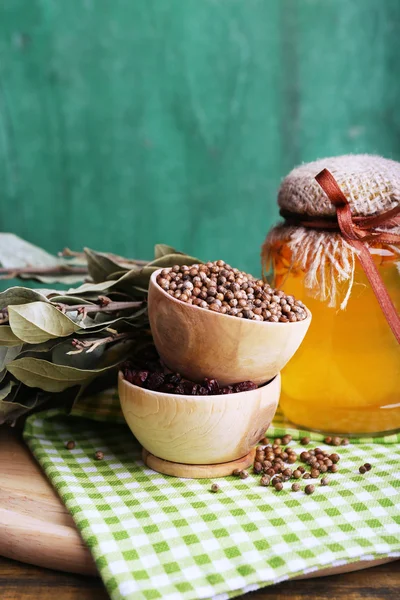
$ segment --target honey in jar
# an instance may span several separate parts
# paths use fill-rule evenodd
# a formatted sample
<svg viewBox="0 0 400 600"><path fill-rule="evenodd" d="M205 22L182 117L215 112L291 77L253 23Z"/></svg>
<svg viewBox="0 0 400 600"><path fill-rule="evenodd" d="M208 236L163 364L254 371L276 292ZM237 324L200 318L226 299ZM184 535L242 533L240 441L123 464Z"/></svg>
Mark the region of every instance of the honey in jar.
<svg viewBox="0 0 400 600"><path fill-rule="evenodd" d="M400 346L358 257L359 253L344 237L337 224L335 208L314 177L323 169L328 169L347 198L352 216L360 219L386 213L400 205L400 163L365 155L331 158L298 167L282 182L278 201L287 222L270 231L263 248L263 268L272 268L273 285L302 300L312 312L312 322L303 344L282 373L281 408L289 420L304 428L327 432L353 434L376 434L400 429ZM379 242L368 238L368 251L398 316L400 309L400 221L395 218L383 222L376 232L385 231Z"/></svg>

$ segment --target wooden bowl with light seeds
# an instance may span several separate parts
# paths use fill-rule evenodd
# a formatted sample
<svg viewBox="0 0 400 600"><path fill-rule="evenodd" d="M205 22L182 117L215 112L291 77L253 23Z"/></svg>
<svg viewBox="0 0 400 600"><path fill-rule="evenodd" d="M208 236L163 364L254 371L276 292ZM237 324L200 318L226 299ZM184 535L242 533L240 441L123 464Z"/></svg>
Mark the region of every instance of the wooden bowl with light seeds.
<svg viewBox="0 0 400 600"><path fill-rule="evenodd" d="M307 331L311 321L311 313L307 309L307 318L301 321L290 323L259 322L225 315L201 308L181 301L166 293L156 282L161 269L152 274L149 286L148 307L150 324L155 345L160 356L165 365L174 372L178 372L188 379L197 382L207 377L217 379L221 386L233 384L246 380L250 380L259 385L271 380L278 374L298 349Z"/></svg>
<svg viewBox="0 0 400 600"><path fill-rule="evenodd" d="M118 382L118 387L122 410L127 424L144 449L143 457L147 465L163 473L184 477L216 477L231 474L235 467L244 468L252 464L254 456L254 448L269 426L274 416L279 400L281 381L279 374L270 382L254 390L222 395L198 396L164 393L141 388L127 381L120 371Z"/></svg>

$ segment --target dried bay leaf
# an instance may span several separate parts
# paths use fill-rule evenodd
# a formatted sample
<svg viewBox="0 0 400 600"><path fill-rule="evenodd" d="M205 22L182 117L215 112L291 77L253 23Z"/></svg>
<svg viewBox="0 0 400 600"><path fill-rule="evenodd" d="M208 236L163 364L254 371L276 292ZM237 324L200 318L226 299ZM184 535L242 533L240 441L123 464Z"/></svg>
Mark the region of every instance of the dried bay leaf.
<svg viewBox="0 0 400 600"><path fill-rule="evenodd" d="M18 344L18 345L10 347L4 346L0 346L0 372L3 372L5 365L13 360L19 355L22 348L22 343Z"/></svg>
<svg viewBox="0 0 400 600"><path fill-rule="evenodd" d="M148 263L144 268L149 267L165 268L176 265L185 265L200 264L203 262L198 259L194 257L180 253L173 253L169 254L163 255Z"/></svg>
<svg viewBox="0 0 400 600"><path fill-rule="evenodd" d="M0 310L7 307L11 305L20 305L38 301L45 302L49 302L48 298L42 293L38 291L28 288L18 286L14 286L0 293Z"/></svg>
<svg viewBox="0 0 400 600"><path fill-rule="evenodd" d="M72 295L79 296L82 294L100 293L104 292L109 289L111 289L116 282L114 279L109 281L105 281L98 283L85 283L77 288L71 288L64 293L67 295Z"/></svg>
<svg viewBox="0 0 400 600"><path fill-rule="evenodd" d="M20 358L8 364L7 369L14 377L29 387L36 387L49 392L60 392L75 385L80 385L85 381L96 375L97 370L82 370L67 366L56 365L48 361L36 358Z"/></svg>
<svg viewBox="0 0 400 600"><path fill-rule="evenodd" d="M172 247L165 244L156 244L154 249L155 259L161 258L162 256L174 254L181 254L181 253L177 251Z"/></svg>
<svg viewBox="0 0 400 600"><path fill-rule="evenodd" d="M10 380L1 388L0 389L0 400L4 400L11 392L12 388L16 385L17 385L15 381Z"/></svg>
<svg viewBox="0 0 400 600"><path fill-rule="evenodd" d="M102 357L102 367L95 369L79 369L74 367L59 365L37 358L20 358L13 361L6 366L7 370L17 379L29 387L39 388L48 392L61 392L76 385L81 385L85 382L98 376L107 370L115 367L126 359L134 344L121 344L114 344L119 348L111 348L112 352L110 356L106 351Z"/></svg>
<svg viewBox="0 0 400 600"><path fill-rule="evenodd" d="M21 341L13 332L9 325L0 325L0 345L9 347L21 345Z"/></svg>
<svg viewBox="0 0 400 600"><path fill-rule="evenodd" d="M83 351L77 354L67 354L76 350L75 346L72 344L72 340L65 340L54 347L51 354L51 360L54 364L68 366L86 370L95 369L99 364L99 359L104 354L106 347L105 343L97 347L91 352ZM85 338L85 341L89 341L98 340L102 337L106 337L106 335L95 338L91 337Z"/></svg>
<svg viewBox="0 0 400 600"><path fill-rule="evenodd" d="M55 267L65 263L65 261L54 256L42 249L26 241L11 233L0 233L0 263L4 268L42 267Z"/></svg>
<svg viewBox="0 0 400 600"><path fill-rule="evenodd" d="M20 384L13 387L9 396L5 399L0 401L0 425L6 422L13 422L22 415L38 407L49 399L49 396L40 390L33 390Z"/></svg>
<svg viewBox="0 0 400 600"><path fill-rule="evenodd" d="M87 259L88 268L90 276L95 283L103 282L115 273L130 270L140 270L140 268L130 264L129 269L121 267L121 265L111 259L109 255L91 250L85 247L84 251Z"/></svg>
<svg viewBox="0 0 400 600"><path fill-rule="evenodd" d="M43 302L30 302L32 303L21 305L14 305L9 307L9 322L13 333L21 340L30 344L35 344L43 342L53 338L65 337L77 331L80 327L51 304L47 304Z"/></svg>

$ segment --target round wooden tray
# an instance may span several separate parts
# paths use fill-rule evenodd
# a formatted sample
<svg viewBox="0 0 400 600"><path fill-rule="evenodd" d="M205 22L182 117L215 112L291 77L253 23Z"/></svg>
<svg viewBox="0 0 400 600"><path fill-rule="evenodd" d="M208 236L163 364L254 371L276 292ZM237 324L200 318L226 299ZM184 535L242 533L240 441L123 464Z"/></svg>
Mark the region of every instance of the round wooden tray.
<svg viewBox="0 0 400 600"><path fill-rule="evenodd" d="M19 433L2 426L0 438L0 555L39 566L88 575L97 575L97 570L90 553L80 536L69 514L23 442ZM392 561L396 559L385 558L380 560L364 561L338 567L325 569L299 578L308 578L343 573L363 569Z"/></svg>

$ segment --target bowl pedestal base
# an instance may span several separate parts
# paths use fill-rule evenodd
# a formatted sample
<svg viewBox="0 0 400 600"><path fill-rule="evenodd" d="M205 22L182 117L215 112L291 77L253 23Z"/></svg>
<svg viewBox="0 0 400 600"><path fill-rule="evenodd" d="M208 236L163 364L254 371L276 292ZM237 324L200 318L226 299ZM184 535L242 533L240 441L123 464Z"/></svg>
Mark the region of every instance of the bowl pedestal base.
<svg viewBox="0 0 400 600"><path fill-rule="evenodd" d="M150 453L144 448L142 450L142 458L146 466L160 473L172 476L184 478L205 479L213 479L227 476L232 474L235 469L243 470L253 464L255 455L255 449L251 450L247 455L238 459L229 462L216 464L187 464L168 461L157 457Z"/></svg>

